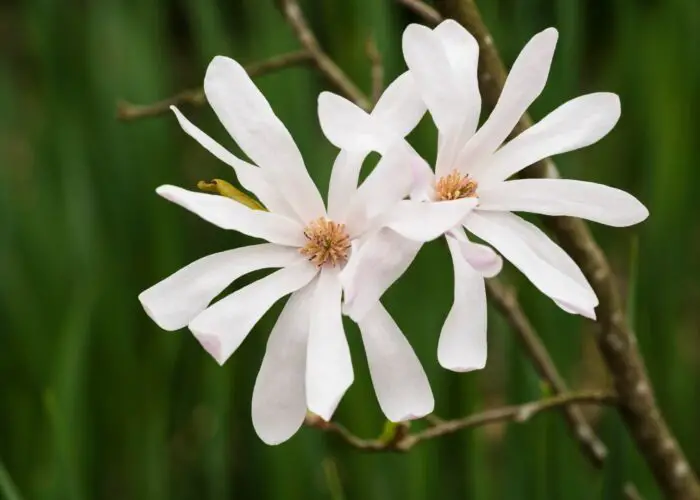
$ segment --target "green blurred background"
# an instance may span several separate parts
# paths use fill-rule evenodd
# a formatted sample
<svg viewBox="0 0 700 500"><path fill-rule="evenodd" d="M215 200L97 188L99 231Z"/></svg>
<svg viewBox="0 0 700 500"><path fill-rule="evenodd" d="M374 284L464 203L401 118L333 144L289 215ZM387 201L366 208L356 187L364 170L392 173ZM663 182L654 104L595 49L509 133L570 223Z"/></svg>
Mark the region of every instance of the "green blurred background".
<svg viewBox="0 0 700 500"><path fill-rule="evenodd" d="M224 369L214 363L187 331L167 334L150 322L138 304L138 293L196 258L250 241L212 226L155 196L154 189L163 182L192 187L199 178L232 178L230 170L183 134L172 115L126 123L114 119L117 99L148 103L201 83L208 60L221 53L247 63L299 47L271 0L1 0L0 9L0 497L14 499L362 499L620 498L623 481L631 477L647 499L660 494L613 411L588 412L611 452L604 471L595 470L580 454L559 414L551 412L523 425L491 426L422 444L406 455L365 455L314 429L303 429L283 446L267 447L255 436L250 419L250 398L266 339L280 305L268 314ZM567 99L586 92L608 90L621 94L624 115L613 133L592 148L557 159L563 176L605 182L632 192L650 207L651 217L639 227L621 230L593 227L619 275L662 408L696 469L700 464L700 372L697 193L700 177L697 150L700 114L700 1L686 0L482 0L481 8L508 65L531 35L550 25L562 32L548 87L530 111L537 119ZM542 396L543 386L516 338L496 312L490 310L489 365L481 372L454 375L436 363L437 332L451 303L453 277L447 249L437 243L424 247L411 271L387 294L386 303L416 349L430 377L440 416L453 417L501 404L528 401ZM363 49L367 36L375 35L390 79L402 71L401 31L417 18L389 0L310 0L302 4L325 48L369 92L369 65ZM517 285L521 299L563 373L573 388L609 387L609 381L591 339L592 323L564 314L508 266L502 275ZM316 95L328 85L308 68L293 68L256 80L297 141L315 178L325 194L334 149L322 137L316 118ZM370 383L357 331L348 324L357 380L341 404L336 418L364 437L378 436L383 422ZM207 132L237 151L210 109L185 107L183 111ZM434 131L426 119L412 137L426 158L434 157Z"/></svg>

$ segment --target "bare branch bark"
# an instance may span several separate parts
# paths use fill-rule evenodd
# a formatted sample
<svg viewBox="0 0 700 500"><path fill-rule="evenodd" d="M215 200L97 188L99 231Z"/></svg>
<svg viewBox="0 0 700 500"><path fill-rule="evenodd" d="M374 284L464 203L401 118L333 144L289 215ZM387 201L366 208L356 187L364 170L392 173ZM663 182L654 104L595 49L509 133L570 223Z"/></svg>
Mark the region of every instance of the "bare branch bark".
<svg viewBox="0 0 700 500"><path fill-rule="evenodd" d="M117 105L117 118L124 121L156 116L168 112L170 107L184 104L203 105L206 101L203 89L199 88L183 91L169 98L154 103L143 105L134 104L121 100ZM251 77L261 76L288 67L307 64L313 61L310 53L306 49L272 57L266 60L248 65L244 68Z"/></svg>
<svg viewBox="0 0 700 500"><path fill-rule="evenodd" d="M561 244L580 266L598 296L600 303L597 312L601 328L596 338L598 346L612 375L616 390L620 398L620 410L624 421L662 490L669 498L686 499L700 499L700 483L660 412L634 333L626 321L616 281L609 264L602 251L593 238L587 225L579 219L547 217L547 223ZM489 106L495 106L506 79L506 71L487 29L473 0L438 0L439 12L458 21L474 35L480 46L479 80L483 99ZM552 160L545 160L529 168L528 174L534 177L549 177L556 174L556 168ZM516 136L531 125L530 119L526 114L513 132Z"/></svg>
<svg viewBox="0 0 700 500"><path fill-rule="evenodd" d="M543 412L573 404L584 404L607 405L616 404L617 400L616 396L612 394L598 391L564 394L519 405L506 406L476 413L460 419L450 420L434 420L432 426L424 430L414 433L407 432L396 439L389 441L384 441L377 439L364 439L355 435L344 427L334 422L326 422L314 415L308 415L304 424L324 431L336 434L351 447L365 451L378 452L391 451L406 452L421 442L454 433L463 430L502 422L523 423Z"/></svg>

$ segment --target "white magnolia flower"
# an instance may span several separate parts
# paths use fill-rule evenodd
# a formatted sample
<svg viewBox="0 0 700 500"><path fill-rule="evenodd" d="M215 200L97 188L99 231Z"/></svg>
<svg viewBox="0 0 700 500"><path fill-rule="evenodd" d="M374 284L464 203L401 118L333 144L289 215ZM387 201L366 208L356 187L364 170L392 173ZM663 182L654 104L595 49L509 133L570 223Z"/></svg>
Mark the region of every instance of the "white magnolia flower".
<svg viewBox="0 0 700 500"><path fill-rule="evenodd" d="M139 298L149 316L163 329L175 330L188 326L200 343L221 365L231 356L264 313L283 296L291 295L269 337L267 348L253 393L252 416L256 431L266 443L279 443L289 438L302 424L307 408L328 421L353 380L353 371L341 315L341 285L338 276L360 238L385 225L405 236L425 241L439 237L442 232L460 221L474 204L471 200L457 200L449 205L432 207L405 199L412 182L401 147L387 151L389 143L403 140L400 130L409 131L426 111L408 74L386 91L373 116L389 132L371 145L388 153L358 189L358 172L367 152L339 153L332 170L328 211L306 168L297 146L262 94L235 60L216 56L207 70L204 85L206 97L223 125L255 165L241 161L173 109L183 130L234 170L240 184L256 196L269 211L255 210L225 197L191 191L168 185L159 187L156 193L222 228L238 231L268 242L226 251L199 259L142 293ZM379 404L389 419L398 421L422 416L433 410L433 397L423 369L408 342L381 304L376 302L359 324ZM268 268L281 268L209 306L228 285L246 273ZM417 219L422 229L405 230L408 217Z"/></svg>
<svg viewBox="0 0 700 500"><path fill-rule="evenodd" d="M441 365L449 370L464 371L483 368L487 355L485 278L494 276L501 270L502 260L490 247L470 241L464 229L492 245L522 272L541 291L550 297L564 310L594 319L598 299L576 263L539 228L512 213L520 211L549 215L578 217L617 227L635 224L648 217L648 211L636 198L620 190L591 182L556 179L506 180L533 163L550 156L588 146L605 136L614 126L620 115L619 98L612 93L596 93L582 96L565 103L518 137L502 145L529 106L544 89L557 40L557 30L550 28L533 37L514 63L497 105L482 127L477 131L481 106L477 77L478 45L470 33L453 20L446 20L433 30L419 25L410 25L404 33L403 48L406 62L439 131L438 151L435 172L424 162L412 161L416 183L411 198L433 204L450 200L470 198L478 201L477 207L458 225L445 233L453 263L455 278L454 302L440 334L438 356ZM346 268L342 276L346 290L345 312L356 320L361 318L410 264L420 245L384 228L365 243L358 253L367 252L372 257L358 259L358 265ZM322 124L331 122L327 115L355 116L358 110L348 101L336 99L333 107L320 115ZM325 127L327 136L336 146L352 148L353 139ZM382 248L393 249L383 257Z"/></svg>

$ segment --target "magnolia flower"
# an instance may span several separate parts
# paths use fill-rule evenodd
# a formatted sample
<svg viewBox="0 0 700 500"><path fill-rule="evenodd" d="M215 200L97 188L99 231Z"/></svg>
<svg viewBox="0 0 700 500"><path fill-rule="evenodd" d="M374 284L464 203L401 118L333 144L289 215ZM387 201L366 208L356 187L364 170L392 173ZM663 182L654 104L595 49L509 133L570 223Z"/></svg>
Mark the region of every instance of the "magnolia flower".
<svg viewBox="0 0 700 500"><path fill-rule="evenodd" d="M339 152L331 176L328 210L307 171L297 146L262 94L237 62L218 56L209 64L204 83L206 98L227 130L256 166L238 159L172 108L183 130L234 170L241 185L255 195L268 210L255 210L223 196L194 192L170 185L160 186L156 193L224 229L235 230L268 242L203 257L143 292L139 298L148 315L164 330L176 330L187 326L204 348L221 365L231 356L260 318L282 297L291 294L271 333L253 393L252 416L255 429L264 442L274 444L288 439L302 424L307 408L328 421L352 381L353 371L341 315L341 285L338 275L348 262L359 239L385 226L407 237L427 241L458 223L475 204L469 199L432 207L405 199L411 183L402 147L390 148L389 144L403 139L402 130L409 131L426 111L408 74L385 92L374 114L387 132L371 146L386 152L382 160L358 189L359 168L368 152ZM371 374L381 408L389 419L397 421L423 416L433 409L433 398L425 373L405 337L380 303L376 302L359 324ZM209 305L228 285L244 274L269 267L281 269ZM410 217L420 222L418 230L406 223Z"/></svg>
<svg viewBox="0 0 700 500"><path fill-rule="evenodd" d="M591 93L566 102L528 130L502 145L524 113L545 86L557 39L557 30L550 28L533 37L515 61L495 109L477 132L481 103L477 79L478 45L472 35L457 23L448 19L433 30L412 24L404 32L403 49L406 62L439 131L438 151L435 172L425 162L413 161L415 182L412 199L437 204L460 199L474 199L479 205L459 224L445 233L454 268L454 302L439 336L438 362L449 370L464 371L483 368L487 356L485 279L500 272L502 259L488 246L470 241L465 229L497 249L539 289L564 310L594 319L598 298L575 262L540 229L511 212L521 211L547 215L578 217L617 227L633 225L647 218L648 210L633 196L614 188L590 182L556 179L507 179L543 158L591 145L606 135L617 122L621 111L618 97L610 93ZM346 268L341 276L346 289L346 313L358 321L411 263L420 245L386 229L374 234L358 252L358 265ZM349 148L360 140L341 135L340 129L328 127L341 116L355 117L360 110L336 96L320 116L326 134L336 146ZM381 250L390 244L392 251L383 256Z"/></svg>

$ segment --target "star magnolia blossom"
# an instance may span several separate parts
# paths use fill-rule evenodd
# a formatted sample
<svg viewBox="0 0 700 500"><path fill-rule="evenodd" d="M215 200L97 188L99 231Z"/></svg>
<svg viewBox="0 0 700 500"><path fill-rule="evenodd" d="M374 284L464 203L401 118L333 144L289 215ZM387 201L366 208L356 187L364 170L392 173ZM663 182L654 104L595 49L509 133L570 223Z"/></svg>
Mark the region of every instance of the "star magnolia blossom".
<svg viewBox="0 0 700 500"><path fill-rule="evenodd" d="M506 144L502 144L546 83L557 39L557 30L550 28L533 37L515 61L495 109L477 132L481 103L477 79L478 45L475 39L457 23L448 19L433 30L419 25L410 25L404 33L403 49L406 62L439 131L438 154L434 173L425 162L413 161L415 182L412 199L437 204L457 199L475 199L479 205L459 224L445 233L454 267L454 301L440 334L437 356L442 367L460 372L483 368L487 358L485 279L499 273L503 261L490 247L469 241L465 229L493 246L537 287L565 311L594 319L598 298L574 261L537 227L512 213L519 211L558 216L574 216L618 227L633 225L647 218L648 210L634 197L617 189L589 182L557 179L506 180L533 163L553 155L585 147L601 139L614 127L620 115L619 98L611 93L593 93L573 99ZM358 321L410 264L421 245L385 228L366 240L358 255L369 254L344 270L341 276L346 292L345 312ZM320 118L327 136L336 146L350 148L363 140L345 137L335 125L344 116L357 122L372 121L351 103L336 96L327 97Z"/></svg>
<svg viewBox="0 0 700 500"><path fill-rule="evenodd" d="M391 143L403 143L402 130L410 131L426 111L409 74L396 81L384 94L373 114L382 127L371 146L386 153L362 186L357 186L360 167L369 150L338 153L331 176L328 212L292 138L238 62L217 56L207 70L204 85L206 97L227 131L256 165L241 161L186 119L176 108L172 108L183 130L235 171L239 182L257 197L268 210L255 210L223 196L194 192L167 185L159 187L156 193L222 228L237 231L269 242L226 251L197 260L144 292L138 297L147 313L162 329L175 330L188 326L205 350L222 365L243 341L255 324L277 300L291 294L271 333L253 393L252 416L256 431L266 443L279 443L289 438L302 424L307 408L328 421L353 379L352 361L342 325L340 272L349 260L359 239L386 226L408 238L423 241L433 239L461 220L476 203L465 199L434 207L404 199L412 183L403 147L388 148ZM410 345L386 310L377 302L359 324L375 389L382 409L389 419L397 421L424 416L433 409L433 397L425 374ZM282 268L209 306L210 302L238 277L265 268ZM420 222L418 228L407 221L414 218Z"/></svg>

